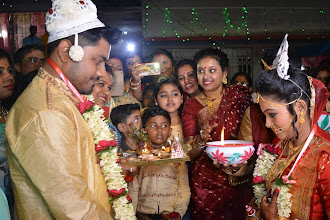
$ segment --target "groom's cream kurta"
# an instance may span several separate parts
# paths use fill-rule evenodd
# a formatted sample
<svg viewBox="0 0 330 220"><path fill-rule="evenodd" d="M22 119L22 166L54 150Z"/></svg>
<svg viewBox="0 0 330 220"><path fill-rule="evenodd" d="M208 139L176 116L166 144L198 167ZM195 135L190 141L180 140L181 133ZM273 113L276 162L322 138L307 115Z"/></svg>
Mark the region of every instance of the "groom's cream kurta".
<svg viewBox="0 0 330 220"><path fill-rule="evenodd" d="M19 219L106 219L111 219L107 189L97 161L92 135L90 130L76 106L78 100L64 83L63 81L53 77L41 68L38 74L16 102L8 116L6 126L6 132L9 144L8 153L9 164L15 196L15 200Z"/></svg>

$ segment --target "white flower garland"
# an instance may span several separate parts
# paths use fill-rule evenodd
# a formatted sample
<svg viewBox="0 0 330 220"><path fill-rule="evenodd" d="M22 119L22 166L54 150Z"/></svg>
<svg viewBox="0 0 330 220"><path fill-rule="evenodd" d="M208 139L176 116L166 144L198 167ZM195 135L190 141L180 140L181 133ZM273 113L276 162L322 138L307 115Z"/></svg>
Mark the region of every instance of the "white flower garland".
<svg viewBox="0 0 330 220"><path fill-rule="evenodd" d="M268 193L265 186L265 180L266 176L270 169L273 165L277 157L277 155L270 153L263 149L256 162L256 165L253 174L254 179L259 179L258 183L253 184L253 188L254 194L257 199L256 203L260 208L260 204L262 197ZM271 185L272 194L277 187L279 190L279 195L277 201L278 213L280 218L289 218L291 213L292 204L291 199L292 195L289 191L291 185L278 183L282 181L276 181Z"/></svg>
<svg viewBox="0 0 330 220"><path fill-rule="evenodd" d="M124 188L125 189L124 193L118 193L120 194L117 198L110 196L110 201L112 202L115 213L115 219L127 220L131 220L136 219L135 213L132 204L128 201L127 196L127 185L121 172L122 170L120 166L117 162L119 158L117 154L117 147L111 147L101 151L97 154L100 160L100 164L101 170L107 185L108 191L119 191ZM84 118L88 124L92 132L95 144L98 144L101 140L108 141L114 140L113 135L111 132L103 115L104 111L99 105L95 104L91 108L83 113ZM93 102L93 96L88 96L87 99Z"/></svg>

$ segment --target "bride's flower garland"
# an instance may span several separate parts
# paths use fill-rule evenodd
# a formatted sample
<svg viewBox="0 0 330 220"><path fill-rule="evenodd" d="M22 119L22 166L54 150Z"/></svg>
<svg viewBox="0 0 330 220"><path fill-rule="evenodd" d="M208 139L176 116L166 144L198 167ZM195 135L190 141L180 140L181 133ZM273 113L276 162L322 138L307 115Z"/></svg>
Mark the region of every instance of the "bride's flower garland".
<svg viewBox="0 0 330 220"><path fill-rule="evenodd" d="M115 219L128 220L136 219L134 210L131 201L130 197L128 193L127 185L121 172L122 170L119 164L119 158L117 154L117 144L115 140L114 142L114 137L107 124L103 115L104 110L98 105L93 102L93 96L88 96L86 101L78 105L79 110L88 124L92 132L95 144L95 148L97 155L100 160L100 165L102 173L106 182L109 195L109 199L112 204L115 211Z"/></svg>
<svg viewBox="0 0 330 220"><path fill-rule="evenodd" d="M276 148L269 146L271 145L266 145L259 154L260 149L258 152L258 159L257 159L253 174L253 188L254 194L257 199L256 203L260 208L260 204L262 197L268 193L265 186L265 179L267 174L273 165L275 161L278 156ZM282 179L278 179L271 185L272 194L277 187L279 190L279 195L277 200L278 214L281 219L290 217L292 204L291 199L292 195L289 191L291 185L283 183Z"/></svg>

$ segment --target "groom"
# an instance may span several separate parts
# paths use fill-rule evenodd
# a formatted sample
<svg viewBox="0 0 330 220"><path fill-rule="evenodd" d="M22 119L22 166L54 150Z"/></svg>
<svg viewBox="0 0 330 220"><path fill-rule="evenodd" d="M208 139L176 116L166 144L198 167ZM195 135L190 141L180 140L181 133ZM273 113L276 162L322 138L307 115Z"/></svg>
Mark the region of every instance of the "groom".
<svg viewBox="0 0 330 220"><path fill-rule="evenodd" d="M96 81L101 73L105 71L105 62L109 57L110 47L121 39L121 31L107 27L98 19L95 5L89 0L80 1L66 0L56 0L46 15L46 25L49 33L48 48L50 60L43 65L30 85L18 99L11 110L7 119L6 130L9 145L8 152L8 157L15 196L15 200L19 219L112 219L109 199L105 182L96 159L92 134L88 126L76 106L80 102L73 92L59 76L60 71L82 95L91 93Z"/></svg>

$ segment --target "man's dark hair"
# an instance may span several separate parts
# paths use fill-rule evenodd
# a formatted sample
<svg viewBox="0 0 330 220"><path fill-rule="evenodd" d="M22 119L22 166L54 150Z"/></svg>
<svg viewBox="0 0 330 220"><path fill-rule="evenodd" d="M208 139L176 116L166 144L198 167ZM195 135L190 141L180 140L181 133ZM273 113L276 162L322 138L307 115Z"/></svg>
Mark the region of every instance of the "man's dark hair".
<svg viewBox="0 0 330 220"><path fill-rule="evenodd" d="M110 115L111 121L113 124L113 125L117 127L119 123L125 123L127 119L133 112L137 110L140 111L140 105L136 103L134 104L130 104L120 105L116 107L113 109L112 110Z"/></svg>
<svg viewBox="0 0 330 220"><path fill-rule="evenodd" d="M263 59L268 66L271 66L272 65L274 60L276 57L276 56L278 49L273 48L268 50L264 53L262 60ZM266 69L265 68L262 62L261 61L261 65L262 69Z"/></svg>
<svg viewBox="0 0 330 220"><path fill-rule="evenodd" d="M162 116L166 118L168 121L170 125L171 123L171 118L168 112L164 110L159 107L149 107L151 108L147 108L144 112L142 118L143 127L145 128L146 124L150 118L158 116Z"/></svg>
<svg viewBox="0 0 330 220"><path fill-rule="evenodd" d="M23 58L28 54L32 52L34 50L39 50L44 53L45 56L45 52L43 47L38 45L28 45L26 46L21 48L16 51L14 55L14 63L17 64L18 64L23 62Z"/></svg>
<svg viewBox="0 0 330 220"><path fill-rule="evenodd" d="M37 31L37 27L33 25L32 26L31 25L29 29L30 33L32 33L33 30Z"/></svg>
<svg viewBox="0 0 330 220"><path fill-rule="evenodd" d="M301 57L295 49L291 47L292 48L289 48L288 52L289 60L289 64L291 67L295 67L296 68L301 69L302 63L302 59Z"/></svg>
<svg viewBox="0 0 330 220"><path fill-rule="evenodd" d="M78 34L78 38L79 46L83 47L88 46L96 46L101 38L104 38L110 45L114 45L118 43L122 38L122 32L117 28L113 28L109 26L105 26L107 27L101 27L92 29L82 32ZM74 42L74 35L73 35L66 38L60 39L57 40L48 44L48 55L52 54L61 41L65 39L69 40L72 44L73 46Z"/></svg>

